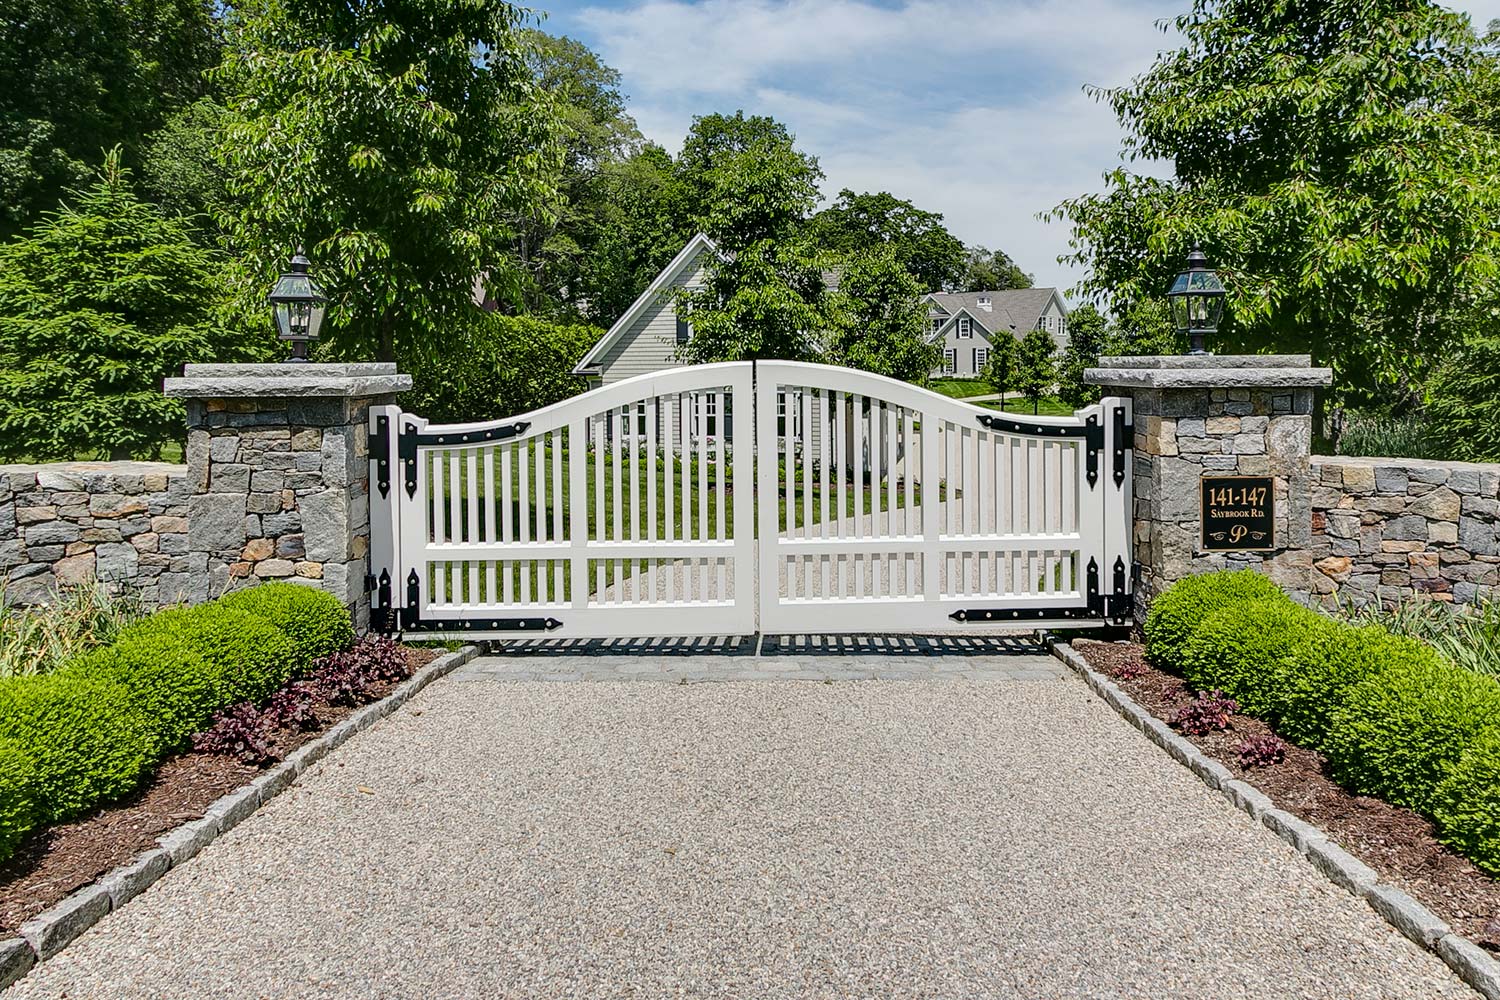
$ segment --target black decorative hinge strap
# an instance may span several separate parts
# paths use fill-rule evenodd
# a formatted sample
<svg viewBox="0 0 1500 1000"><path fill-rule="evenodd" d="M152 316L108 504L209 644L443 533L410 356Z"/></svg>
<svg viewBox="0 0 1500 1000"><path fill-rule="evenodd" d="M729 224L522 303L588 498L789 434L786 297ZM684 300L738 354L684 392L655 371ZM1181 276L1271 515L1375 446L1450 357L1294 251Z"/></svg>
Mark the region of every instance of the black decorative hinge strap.
<svg viewBox="0 0 1500 1000"><path fill-rule="evenodd" d="M1053 608L980 608L960 609L953 612L948 616L953 621L963 623L1002 622L1011 623L1021 623L1029 621L1084 619L1095 617L1089 609L1078 607L1055 607Z"/></svg>
<svg viewBox="0 0 1500 1000"><path fill-rule="evenodd" d="M1126 591L1126 567L1122 557L1117 556L1112 570L1111 593L1105 598L1105 615L1121 624L1130 614L1131 595Z"/></svg>
<svg viewBox="0 0 1500 1000"><path fill-rule="evenodd" d="M404 424L398 439L399 456L403 466L405 488L409 498L414 498L417 487L417 463L418 435L415 425Z"/></svg>
<svg viewBox="0 0 1500 1000"><path fill-rule="evenodd" d="M1099 567L1096 559L1091 557L1086 567L1086 605L1091 617L1104 617L1106 612L1105 601L1100 590L1100 580Z"/></svg>
<svg viewBox="0 0 1500 1000"><path fill-rule="evenodd" d="M1097 485L1099 473L1099 457L1104 447L1104 427L1100 423L1096 414L1086 417L1085 431L1086 443L1086 478L1091 489Z"/></svg>
<svg viewBox="0 0 1500 1000"><path fill-rule="evenodd" d="M406 583L406 604L401 610L401 625L403 630L410 630L416 628L420 621L420 578L414 568L409 574Z"/></svg>
<svg viewBox="0 0 1500 1000"><path fill-rule="evenodd" d="M389 417L383 414L376 417L376 429L369 434L369 451L376 461L376 480L378 490L382 498L388 497L390 485L390 442Z"/></svg>
<svg viewBox="0 0 1500 1000"><path fill-rule="evenodd" d="M382 570L378 580L372 577L373 585L367 588L376 594L371 603L371 628L384 635L396 631L397 617L392 605L392 595L391 578L388 570Z"/></svg>
<svg viewBox="0 0 1500 1000"><path fill-rule="evenodd" d="M553 631L564 625L560 620L550 617L507 617L503 618L440 619L427 619L417 624L415 631L442 632L536 632Z"/></svg>
<svg viewBox="0 0 1500 1000"><path fill-rule="evenodd" d="M1113 477L1116 487L1122 486L1126 475L1126 452L1133 449L1134 423L1127 423L1123 406L1116 406L1113 412L1114 441L1113 454Z"/></svg>

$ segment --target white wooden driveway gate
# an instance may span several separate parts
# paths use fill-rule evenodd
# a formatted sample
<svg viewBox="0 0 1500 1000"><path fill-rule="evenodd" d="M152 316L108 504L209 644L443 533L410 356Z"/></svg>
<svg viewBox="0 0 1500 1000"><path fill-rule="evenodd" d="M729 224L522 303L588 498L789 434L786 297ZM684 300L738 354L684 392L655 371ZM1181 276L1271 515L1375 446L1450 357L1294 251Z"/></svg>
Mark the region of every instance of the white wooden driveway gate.
<svg viewBox="0 0 1500 1000"><path fill-rule="evenodd" d="M1067 418L1005 415L867 372L771 360L683 367L619 382L531 413L484 423L435 425L394 405L371 408L371 622L377 629L472 637L531 631L583 637L687 636L766 633L920 633L981 624L1073 627L1124 621L1129 613L1132 437L1129 400L1110 397Z"/></svg>

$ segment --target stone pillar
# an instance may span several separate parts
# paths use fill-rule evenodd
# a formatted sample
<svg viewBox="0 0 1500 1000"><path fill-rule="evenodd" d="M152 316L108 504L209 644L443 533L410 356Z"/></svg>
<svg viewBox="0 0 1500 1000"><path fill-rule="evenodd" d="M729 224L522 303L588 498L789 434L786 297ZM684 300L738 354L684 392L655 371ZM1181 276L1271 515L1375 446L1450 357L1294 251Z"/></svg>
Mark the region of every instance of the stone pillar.
<svg viewBox="0 0 1500 1000"><path fill-rule="evenodd" d="M1087 382L1133 398L1135 611L1141 621L1154 595L1182 576L1216 569L1258 567L1299 600L1308 601L1312 587L1311 433L1314 388L1331 382L1330 370L1311 367L1309 356L1108 357L1084 374ZM1275 500L1274 549L1254 552L1210 552L1203 550L1199 480L1205 476L1272 476Z"/></svg>
<svg viewBox="0 0 1500 1000"><path fill-rule="evenodd" d="M349 608L358 628L367 627L369 603L365 588L370 538L367 416L370 405L395 402L396 394L411 387L411 377L397 374L394 364L187 365L183 377L166 380L165 394L188 400L188 567L181 580L163 578L162 587L177 586L195 602L211 599L230 589L262 580L285 580L317 586L338 596Z"/></svg>

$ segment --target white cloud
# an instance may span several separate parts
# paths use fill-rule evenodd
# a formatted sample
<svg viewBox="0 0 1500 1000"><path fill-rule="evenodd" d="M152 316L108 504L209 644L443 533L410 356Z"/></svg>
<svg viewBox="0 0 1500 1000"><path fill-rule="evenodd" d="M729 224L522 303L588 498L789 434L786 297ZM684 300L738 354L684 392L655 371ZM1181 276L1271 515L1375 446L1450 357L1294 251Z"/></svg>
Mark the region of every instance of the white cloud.
<svg viewBox="0 0 1500 1000"><path fill-rule="evenodd" d="M645 135L675 150L696 114L740 109L771 115L788 124L803 149L818 156L827 176L825 189L886 190L944 215L955 236L1008 252L1042 284L1071 285L1082 275L1055 261L1067 245L1067 227L1035 218L1064 199L1100 189L1100 175L1119 163L1120 131L1109 109L1083 94L1084 85L1119 86L1148 67L1159 50L1175 44L1155 23L1187 8L1186 0L916 0L891 6L863 0L650 0L621 8L590 7L569 16L589 43L622 74L633 112ZM1500 0L1477 0L1464 6L1480 26L1500 14Z"/></svg>

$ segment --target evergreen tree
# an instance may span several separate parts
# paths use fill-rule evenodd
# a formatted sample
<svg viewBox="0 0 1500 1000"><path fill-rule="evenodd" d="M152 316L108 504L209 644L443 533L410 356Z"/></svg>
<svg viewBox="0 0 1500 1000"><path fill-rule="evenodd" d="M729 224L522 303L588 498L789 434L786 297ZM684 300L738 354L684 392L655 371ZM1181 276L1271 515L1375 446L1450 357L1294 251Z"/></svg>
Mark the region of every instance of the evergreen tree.
<svg viewBox="0 0 1500 1000"><path fill-rule="evenodd" d="M162 378L179 372L185 362L244 359L250 345L238 344L212 318L221 299L223 259L195 243L192 229L179 220L168 219L135 196L117 150L109 155L95 185L75 195L73 203L47 216L27 235L0 247L0 458L62 461L101 453L113 459L157 455L164 444L179 440L186 420L182 404L161 395Z"/></svg>

